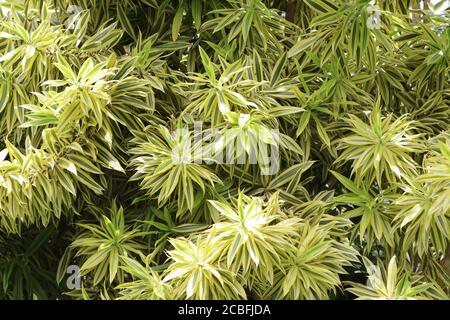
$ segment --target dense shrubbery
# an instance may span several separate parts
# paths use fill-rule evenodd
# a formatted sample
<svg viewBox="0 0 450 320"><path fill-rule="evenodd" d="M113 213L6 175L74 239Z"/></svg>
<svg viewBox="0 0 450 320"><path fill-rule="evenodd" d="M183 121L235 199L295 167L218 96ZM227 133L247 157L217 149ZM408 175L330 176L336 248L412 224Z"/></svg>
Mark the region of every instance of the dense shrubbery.
<svg viewBox="0 0 450 320"><path fill-rule="evenodd" d="M450 238L450 161L449 110L450 33L448 13L436 14L431 3L426 10L415 9L420 1L377 1L310 0L288 1L256 0L4 0L0 2L0 297L7 299L237 299L448 298L450 283L448 242ZM225 152L231 141L236 148L224 164L200 152ZM83 277L79 288L68 286L71 266L80 266Z"/></svg>

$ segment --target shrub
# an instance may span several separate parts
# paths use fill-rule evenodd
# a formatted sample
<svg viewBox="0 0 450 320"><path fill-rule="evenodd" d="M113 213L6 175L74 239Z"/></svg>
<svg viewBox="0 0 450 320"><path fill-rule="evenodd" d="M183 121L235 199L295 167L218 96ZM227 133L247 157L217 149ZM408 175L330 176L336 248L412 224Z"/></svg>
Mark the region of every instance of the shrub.
<svg viewBox="0 0 450 320"><path fill-rule="evenodd" d="M282 1L262 0L189 0L177 1L123 0L2 0L0 6L0 298L11 299L448 299L450 292L449 256L450 224L450 157L449 118L450 26L445 0L419 9L419 1L317 0Z"/></svg>

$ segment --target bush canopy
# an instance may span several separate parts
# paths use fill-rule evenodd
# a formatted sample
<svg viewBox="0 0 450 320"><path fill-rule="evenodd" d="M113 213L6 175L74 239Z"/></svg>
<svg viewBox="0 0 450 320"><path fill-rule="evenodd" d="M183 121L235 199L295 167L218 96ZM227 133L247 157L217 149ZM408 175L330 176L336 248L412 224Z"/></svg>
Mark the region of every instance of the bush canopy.
<svg viewBox="0 0 450 320"><path fill-rule="evenodd" d="M450 290L450 108L450 35L448 1L234 0L0 0L0 299L449 299Z"/></svg>

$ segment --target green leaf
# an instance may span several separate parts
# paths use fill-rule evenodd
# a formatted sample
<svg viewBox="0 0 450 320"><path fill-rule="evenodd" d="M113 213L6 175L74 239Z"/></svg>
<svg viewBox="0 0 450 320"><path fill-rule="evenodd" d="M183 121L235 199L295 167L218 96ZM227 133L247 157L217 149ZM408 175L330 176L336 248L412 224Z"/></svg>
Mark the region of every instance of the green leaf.
<svg viewBox="0 0 450 320"><path fill-rule="evenodd" d="M173 19L172 28L172 40L175 41L177 40L182 24L183 17L185 12L185 1L181 0L179 4L178 8Z"/></svg>

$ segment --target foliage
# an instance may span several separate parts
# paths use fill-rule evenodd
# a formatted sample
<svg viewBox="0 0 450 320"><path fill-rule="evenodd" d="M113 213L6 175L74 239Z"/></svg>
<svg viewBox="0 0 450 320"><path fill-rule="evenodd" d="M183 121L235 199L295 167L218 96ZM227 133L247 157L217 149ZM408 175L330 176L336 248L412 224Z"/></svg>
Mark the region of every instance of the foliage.
<svg viewBox="0 0 450 320"><path fill-rule="evenodd" d="M0 6L0 298L11 299L448 299L450 292L450 149L449 126L450 20L445 1L420 7L420 1L318 0L279 1L267 0L2 0ZM80 267L80 287L69 286L72 266Z"/></svg>
<svg viewBox="0 0 450 320"><path fill-rule="evenodd" d="M433 282L423 282L421 277L411 276L410 271L399 271L395 255L390 260L387 270L383 267L376 266L366 259L364 259L365 267L372 270L368 279L369 283L365 286L359 283L348 289L360 299L377 300L405 300L428 299L434 298L437 299L448 299L443 291L437 286L433 286Z"/></svg>

